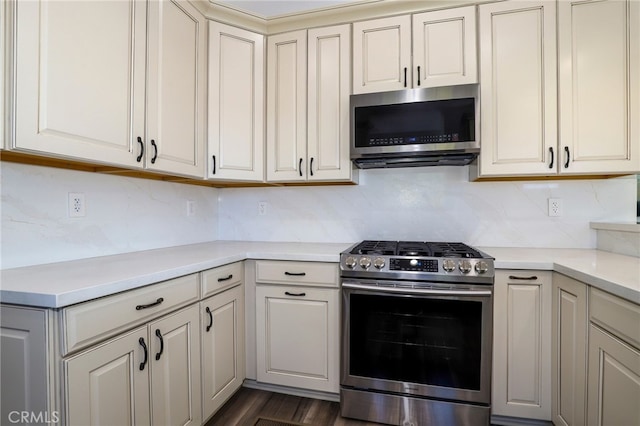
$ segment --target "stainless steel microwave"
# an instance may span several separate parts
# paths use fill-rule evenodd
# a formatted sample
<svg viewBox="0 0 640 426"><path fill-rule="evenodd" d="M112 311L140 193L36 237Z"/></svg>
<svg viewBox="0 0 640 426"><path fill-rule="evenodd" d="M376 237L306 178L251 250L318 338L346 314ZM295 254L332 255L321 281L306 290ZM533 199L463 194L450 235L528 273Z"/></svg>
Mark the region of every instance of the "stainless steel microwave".
<svg viewBox="0 0 640 426"><path fill-rule="evenodd" d="M350 158L358 168L373 168L448 165L465 165L471 163L477 156L480 150L479 133L479 120L478 85L462 85L445 87L405 90L357 95L351 95L350 102L351 143Z"/></svg>

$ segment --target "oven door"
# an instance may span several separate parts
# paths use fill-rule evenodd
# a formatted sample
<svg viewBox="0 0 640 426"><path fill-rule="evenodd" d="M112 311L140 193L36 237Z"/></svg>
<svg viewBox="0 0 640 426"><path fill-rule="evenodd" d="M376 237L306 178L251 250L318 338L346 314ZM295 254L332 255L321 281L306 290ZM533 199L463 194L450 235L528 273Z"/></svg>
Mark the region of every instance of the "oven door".
<svg viewBox="0 0 640 426"><path fill-rule="evenodd" d="M452 285L431 284L424 288L425 282L418 287L406 282L388 282L393 287L388 287L380 281L346 280L342 282L342 329L341 386L353 388L476 403L489 405L491 400L492 310L492 286Z"/></svg>

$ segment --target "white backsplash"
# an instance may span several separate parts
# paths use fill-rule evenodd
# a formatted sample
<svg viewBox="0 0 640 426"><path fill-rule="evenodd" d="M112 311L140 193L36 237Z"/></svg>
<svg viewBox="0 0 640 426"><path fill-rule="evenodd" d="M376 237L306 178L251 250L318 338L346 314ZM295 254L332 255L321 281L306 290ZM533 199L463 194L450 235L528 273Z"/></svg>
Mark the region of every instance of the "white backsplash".
<svg viewBox="0 0 640 426"><path fill-rule="evenodd" d="M634 176L613 179L589 180L510 182L468 182L468 167L444 167L361 171L359 186L318 186L220 189L24 165L2 162L0 174L2 187L1 268L7 268L121 253L215 240L289 241L312 242L354 242L364 239L431 240L461 241L478 246L595 248L597 234L588 224L595 221L635 221L636 181ZM67 212L68 192L84 192L86 200L86 218L69 218ZM562 199L564 215L556 218L547 216L547 201L550 197ZM195 216L186 216L186 200L196 201ZM258 204L261 200L267 203L265 215L258 215Z"/></svg>
<svg viewBox="0 0 640 426"><path fill-rule="evenodd" d="M0 172L2 189L1 256L1 268L7 268L99 256L216 240L218 211L217 198L218 190L213 188L42 167L31 166L2 162ZM68 218L67 200L69 191L85 194L86 217ZM186 210L187 199L195 202L195 214L187 217Z"/></svg>
<svg viewBox="0 0 640 426"><path fill-rule="evenodd" d="M220 192L218 237L223 240L250 240L318 242L354 242L364 239L429 240L461 241L478 246L574 248L595 248L597 235L589 226L590 221L635 221L636 178L632 176L610 179L548 181L468 182L468 167L435 167L404 169L379 169L360 172L360 184L356 186L329 186L225 189ZM548 198L561 198L563 205L563 217L547 216ZM258 204L261 200L267 203L266 215L258 215Z"/></svg>

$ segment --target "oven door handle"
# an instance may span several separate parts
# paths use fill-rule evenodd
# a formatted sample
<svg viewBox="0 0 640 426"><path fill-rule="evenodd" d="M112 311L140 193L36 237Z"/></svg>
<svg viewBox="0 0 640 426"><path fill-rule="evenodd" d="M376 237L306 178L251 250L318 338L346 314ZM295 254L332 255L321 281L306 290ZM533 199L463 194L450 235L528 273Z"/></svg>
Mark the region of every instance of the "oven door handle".
<svg viewBox="0 0 640 426"><path fill-rule="evenodd" d="M410 294L444 295L463 296L467 295L472 296L492 296L492 290L446 290L424 289L406 288L386 287L372 286L357 284L342 283L342 287L345 288L367 290L395 293Z"/></svg>

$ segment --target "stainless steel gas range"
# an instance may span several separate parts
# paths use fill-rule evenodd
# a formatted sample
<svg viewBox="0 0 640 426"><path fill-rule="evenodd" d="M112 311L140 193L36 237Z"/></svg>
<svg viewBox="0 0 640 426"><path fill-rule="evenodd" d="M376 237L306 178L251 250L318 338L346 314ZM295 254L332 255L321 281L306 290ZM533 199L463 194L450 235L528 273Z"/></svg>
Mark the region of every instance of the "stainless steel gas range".
<svg viewBox="0 0 640 426"><path fill-rule="evenodd" d="M488 425L490 420L492 332L492 303L494 276L493 257L462 243L432 242L363 241L341 253L340 265L342 289L341 416L394 425Z"/></svg>

